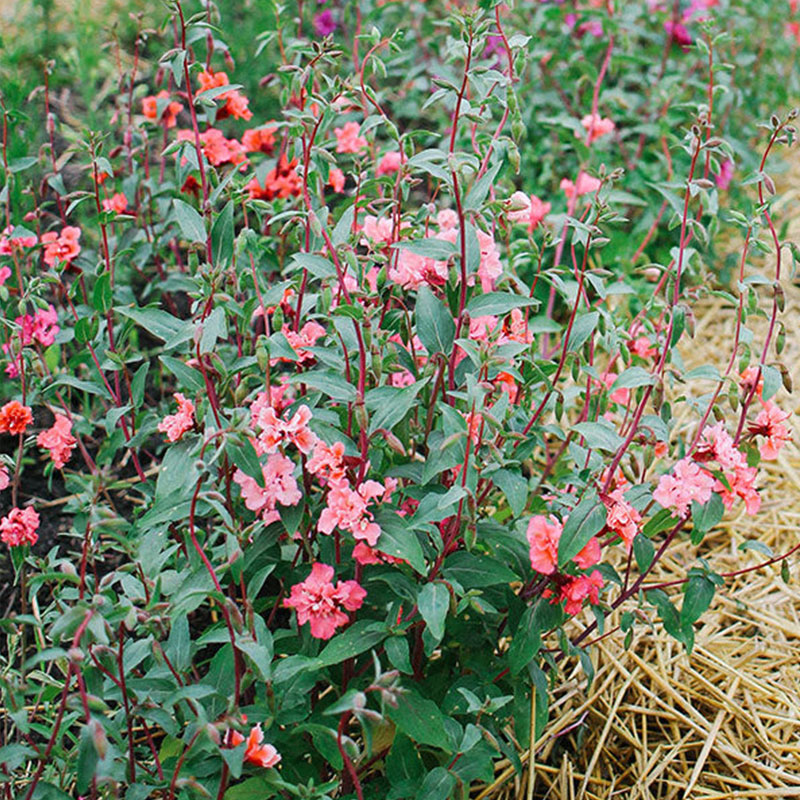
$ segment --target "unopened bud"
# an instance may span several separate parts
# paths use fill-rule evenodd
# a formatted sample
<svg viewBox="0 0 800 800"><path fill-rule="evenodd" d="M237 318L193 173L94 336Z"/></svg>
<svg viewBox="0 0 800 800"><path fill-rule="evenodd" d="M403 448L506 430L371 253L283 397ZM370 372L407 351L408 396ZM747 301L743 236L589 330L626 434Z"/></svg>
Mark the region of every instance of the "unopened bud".
<svg viewBox="0 0 800 800"><path fill-rule="evenodd" d="M773 284L774 295L779 311L783 313L785 306L785 294L780 282L776 281Z"/></svg>
<svg viewBox="0 0 800 800"><path fill-rule="evenodd" d="M67 655L70 662L74 664L79 664L83 662L85 658L83 651L78 647L71 647L68 651Z"/></svg>

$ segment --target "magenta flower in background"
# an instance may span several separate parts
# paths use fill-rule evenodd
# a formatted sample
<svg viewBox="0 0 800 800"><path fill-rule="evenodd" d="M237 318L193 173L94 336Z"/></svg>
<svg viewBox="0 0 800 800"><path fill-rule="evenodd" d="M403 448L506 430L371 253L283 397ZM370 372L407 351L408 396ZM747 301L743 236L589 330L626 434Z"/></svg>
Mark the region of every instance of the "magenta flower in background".
<svg viewBox="0 0 800 800"><path fill-rule="evenodd" d="M317 35L323 37L333 33L337 27L337 23L330 8L326 8L314 16L313 21L314 30Z"/></svg>
<svg viewBox="0 0 800 800"><path fill-rule="evenodd" d="M715 175L715 181L718 188L723 191L728 190L734 171L734 167L733 162L729 159L725 159L720 166L720 172Z"/></svg>

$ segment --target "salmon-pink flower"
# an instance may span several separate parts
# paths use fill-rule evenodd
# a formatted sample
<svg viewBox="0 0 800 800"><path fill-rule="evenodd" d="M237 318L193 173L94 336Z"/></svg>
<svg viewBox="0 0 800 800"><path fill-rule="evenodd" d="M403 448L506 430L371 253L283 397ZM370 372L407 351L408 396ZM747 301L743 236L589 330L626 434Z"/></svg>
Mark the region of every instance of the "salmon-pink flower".
<svg viewBox="0 0 800 800"><path fill-rule="evenodd" d="M31 545L35 544L38 538L37 530L40 522L39 514L30 506L24 509L14 508L0 522L0 539L10 547L20 546L27 543Z"/></svg>
<svg viewBox="0 0 800 800"><path fill-rule="evenodd" d="M154 96L147 96L142 99L142 111L145 117L153 121L160 121L168 128L174 128L176 125L176 116L182 111L183 107L181 103L176 101L165 102L171 96L167 90L163 90ZM158 114L158 108L160 104L162 106L161 115Z"/></svg>
<svg viewBox="0 0 800 800"><path fill-rule="evenodd" d="M191 401L185 398L182 393L175 393L174 397L178 404L178 410L176 414L166 416L158 425L158 431L166 434L170 442L174 442L180 439L185 432L192 429L195 423L194 416L195 407Z"/></svg>
<svg viewBox="0 0 800 800"><path fill-rule="evenodd" d="M61 469L71 457L72 451L76 445L76 438L71 434L72 423L68 417L56 413L54 425L47 430L39 433L37 437L37 445L50 450L50 454L56 468Z"/></svg>
<svg viewBox="0 0 800 800"><path fill-rule="evenodd" d="M313 347L319 338L325 335L325 329L320 324L313 321L308 321L297 334L285 324L281 330L289 343L296 352L298 356L297 360L300 364L313 360L314 356L306 348ZM280 358L273 361L275 363L289 359Z"/></svg>
<svg viewBox="0 0 800 800"><path fill-rule="evenodd" d="M336 167L330 167L328 185L330 185L336 193L342 193L345 185L345 176L342 170Z"/></svg>
<svg viewBox="0 0 800 800"><path fill-rule="evenodd" d="M620 536L626 547L627 552L631 551L633 541L638 532L641 521L641 515L624 497L624 489L616 488L603 500L607 513L606 525L609 529Z"/></svg>
<svg viewBox="0 0 800 800"><path fill-rule="evenodd" d="M307 426L312 417L311 410L303 403L289 420L280 419L271 406L259 406L256 413L252 416L254 426L260 430L257 440L257 453L262 454L275 452L279 445L286 443L294 444L302 453L308 454L316 443L316 437Z"/></svg>
<svg viewBox="0 0 800 800"><path fill-rule="evenodd" d="M383 155L376 168L376 176L389 175L393 174L399 170L401 165L401 153L398 151L389 151Z"/></svg>
<svg viewBox="0 0 800 800"><path fill-rule="evenodd" d="M574 563L581 569L588 569L598 563L601 557L601 550L600 543L597 537L592 537L577 555L573 559Z"/></svg>
<svg viewBox="0 0 800 800"><path fill-rule="evenodd" d="M763 374L758 366L750 365L741 374L741 387L748 396L753 389L758 377L757 387L755 385L755 392L759 398L761 398L763 389Z"/></svg>
<svg viewBox="0 0 800 800"><path fill-rule="evenodd" d="M588 136L588 143L590 144L600 138L613 132L615 128L615 124L610 118L603 118L596 114L588 114L582 118L581 123L587 132Z"/></svg>
<svg viewBox="0 0 800 800"><path fill-rule="evenodd" d="M373 243L392 243L394 234L394 223L390 218L386 217L377 218L373 215L365 215L364 222L362 228L363 233L362 242L365 246L369 247Z"/></svg>
<svg viewBox="0 0 800 800"><path fill-rule="evenodd" d="M344 124L343 128L335 128L334 131L337 141L336 153L352 153L356 154L363 150L367 147L367 142L365 138L360 135L360 124L354 121L351 121Z"/></svg>
<svg viewBox="0 0 800 800"><path fill-rule="evenodd" d="M337 527L350 532L356 540L365 540L370 547L375 547L382 531L368 508L369 503L379 498L386 499L391 490L388 485L383 485L373 480L369 480L359 485L358 489L353 491L344 475L329 478L329 490L326 500L327 506L321 513L317 527L320 532L330 534Z"/></svg>
<svg viewBox="0 0 800 800"><path fill-rule="evenodd" d="M695 501L702 505L710 499L715 483L714 477L689 458L684 458L676 464L672 474L666 474L661 477L657 487L653 494L654 499L664 508L674 508L682 517L688 510L691 502Z"/></svg>
<svg viewBox="0 0 800 800"><path fill-rule="evenodd" d="M593 570L591 574L577 576L561 588L561 599L565 600L565 611L572 616L580 612L584 600L588 598L592 605L599 603L599 591L604 585L602 574L599 570Z"/></svg>
<svg viewBox="0 0 800 800"><path fill-rule="evenodd" d="M256 766L271 768L281 761L281 756L273 745L269 744L263 745L263 732L260 724L252 727L248 736L243 760ZM230 729L226 732L223 745L227 748L234 748L246 741L245 737L237 731Z"/></svg>
<svg viewBox="0 0 800 800"><path fill-rule="evenodd" d="M362 605L367 592L354 580L339 581L335 587L332 582L334 571L333 567L320 563L314 563L310 574L304 581L291 587L290 596L283 601L284 607L295 608L299 625L310 622L311 633L313 637L325 640L329 639L334 635L336 628L348 623L348 616L342 609L356 612Z"/></svg>
<svg viewBox="0 0 800 800"><path fill-rule="evenodd" d="M480 262L478 268L478 275L480 279L483 292L487 293L493 291L496 281L502 273L502 263L500 259L500 252L491 233L478 230L477 237L480 249Z"/></svg>
<svg viewBox="0 0 800 800"><path fill-rule="evenodd" d="M302 191L302 180L295 170L298 163L297 159L287 160L285 153L281 153L275 167L267 173L264 179L264 187L259 183L256 177L252 178L246 185L250 198L270 201L274 199L286 199L292 196L299 196Z"/></svg>
<svg viewBox="0 0 800 800"><path fill-rule="evenodd" d="M81 235L80 229L73 226L65 226L58 234L53 231L47 232L41 236L41 242L45 245L44 252L44 261L50 267L54 267L58 261L68 264L78 256L80 252L78 241Z"/></svg>
<svg viewBox="0 0 800 800"><path fill-rule="evenodd" d="M113 211L119 214L125 213L127 209L127 199L124 193L120 192L117 192L110 198L103 199L102 204L103 211Z"/></svg>
<svg viewBox="0 0 800 800"><path fill-rule="evenodd" d="M10 484L10 479L9 475L8 468L5 463L0 463L0 491L6 489Z"/></svg>
<svg viewBox="0 0 800 800"><path fill-rule="evenodd" d="M0 433L20 434L24 432L33 420L31 409L15 400L7 403L0 409Z"/></svg>
<svg viewBox="0 0 800 800"><path fill-rule="evenodd" d="M720 480L715 483L714 490L719 493L726 509L730 510L736 498L739 497L744 500L746 513L751 516L757 513L761 504L761 498L754 485L758 470L754 467L748 467L743 456L742 462L736 466L733 472L725 474L727 486Z"/></svg>
<svg viewBox="0 0 800 800"><path fill-rule="evenodd" d="M246 152L262 152L268 155L272 154L274 150L276 138L276 127L273 126L254 129L249 129L245 131L242 137L242 145Z"/></svg>
<svg viewBox="0 0 800 800"><path fill-rule="evenodd" d="M766 437L759 447L759 451L763 460L773 460L777 458L779 452L787 441L791 440L791 430L783 424L789 417L791 413L781 411L772 400L762 403L762 410L749 426L749 433Z"/></svg>
<svg viewBox="0 0 800 800"><path fill-rule="evenodd" d="M249 120L253 116L248 107L249 102L247 98L234 88L215 97L219 100L225 100L225 105L217 110L217 119L222 119L229 116L239 119ZM204 70L197 76L201 87L199 94L210 89L229 85L229 80L226 72L215 72L211 70Z"/></svg>
<svg viewBox="0 0 800 800"><path fill-rule="evenodd" d="M536 515L530 519L527 529L527 538L530 548L530 560L532 568L541 574L548 575L555 572L558 562L558 546L562 530L562 525L552 514L548 518L542 515Z"/></svg>
<svg viewBox="0 0 800 800"><path fill-rule="evenodd" d="M600 187L602 182L598 179L591 176L587 173L581 170L575 183L566 178L561 181L560 188L564 191L567 198L571 200L577 197L596 192Z"/></svg>
<svg viewBox="0 0 800 800"><path fill-rule="evenodd" d="M305 465L309 473L317 475L320 480L340 480L344 475L343 459L344 455L344 445L341 441L329 446L321 440L317 440L311 457Z"/></svg>

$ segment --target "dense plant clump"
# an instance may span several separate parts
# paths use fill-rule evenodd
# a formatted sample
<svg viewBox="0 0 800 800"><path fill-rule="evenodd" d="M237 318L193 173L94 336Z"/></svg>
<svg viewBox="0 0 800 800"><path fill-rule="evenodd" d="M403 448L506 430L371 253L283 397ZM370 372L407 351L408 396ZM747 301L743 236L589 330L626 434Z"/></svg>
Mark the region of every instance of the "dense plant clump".
<svg viewBox="0 0 800 800"><path fill-rule="evenodd" d="M0 534L15 580L0 663L4 737L0 753L0 797L248 800L253 797L464 798L504 759L517 766L548 725L548 690L578 664L592 682L592 641L617 632L631 646L639 630L658 623L691 651L694 625L732 574L718 574L703 554L703 538L730 509L760 512L760 462L776 459L793 432L780 390L792 391L784 364L783 284L794 268L794 246L783 241L771 209L775 186L765 167L797 135L786 103L798 78L763 83L800 42L796 4L749 2L456 2L264 3L268 27L258 37L259 75L238 69L217 8L173 0L166 23L118 46L118 90L101 131L76 128L53 103L59 64L47 63L39 113L3 103L0 281L4 381L0 403ZM711 295L737 311L735 331L719 362L688 366L697 304ZM648 578L660 558L682 549L686 578L663 585ZM757 541L744 541L742 571L786 560ZM43 134L39 154L15 156L9 150Z"/></svg>

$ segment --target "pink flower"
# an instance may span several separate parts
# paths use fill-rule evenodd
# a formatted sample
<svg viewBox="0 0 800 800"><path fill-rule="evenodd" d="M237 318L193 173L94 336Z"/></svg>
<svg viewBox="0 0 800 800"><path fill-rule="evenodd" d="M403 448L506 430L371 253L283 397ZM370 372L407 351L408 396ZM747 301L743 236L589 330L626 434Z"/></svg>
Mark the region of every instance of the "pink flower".
<svg viewBox="0 0 800 800"><path fill-rule="evenodd" d="M332 187L334 192L339 193L343 192L345 184L345 176L341 169L334 167L330 167L328 184Z"/></svg>
<svg viewBox="0 0 800 800"><path fill-rule="evenodd" d="M458 228L459 224L458 213L452 209L442 209L437 215L437 224L442 232L453 229Z"/></svg>
<svg viewBox="0 0 800 800"><path fill-rule="evenodd" d="M676 509L681 516L685 515L691 502L695 501L702 505L710 499L715 483L714 477L689 458L684 458L675 465L673 474L666 474L661 477L658 485L653 494L654 499L663 507Z"/></svg>
<svg viewBox="0 0 800 800"><path fill-rule="evenodd" d="M684 52L687 52L693 41L693 40L686 27L680 22L676 22L671 19L664 22L665 30L672 41L679 45Z"/></svg>
<svg viewBox="0 0 800 800"><path fill-rule="evenodd" d="M318 439L311 457L305 465L309 473L318 475L319 479L336 481L342 479L344 475L343 459L344 455L344 443L336 442L330 446Z"/></svg>
<svg viewBox="0 0 800 800"><path fill-rule="evenodd" d="M720 163L720 173L715 174L714 178L717 186L721 191L727 191L730 185L733 176L734 170L733 162L729 159L726 159Z"/></svg>
<svg viewBox="0 0 800 800"><path fill-rule="evenodd" d="M469 338L478 341L488 341L490 335L497 326L499 321L496 316L482 316L469 319Z"/></svg>
<svg viewBox="0 0 800 800"><path fill-rule="evenodd" d="M176 126L176 116L181 112L183 108L182 104L176 101L168 102L164 102L170 97L170 93L166 90L162 90L157 95L144 97L142 100L142 111L144 116L148 119L155 121L159 120L158 110L159 100L162 100L163 105L160 117L161 122L168 128L172 128Z"/></svg>
<svg viewBox="0 0 800 800"><path fill-rule="evenodd" d="M222 119L229 116L239 119L249 120L253 116L248 107L249 100L237 90L231 90L218 95L214 99L225 100L225 105L217 110L217 119ZM204 70L197 76L201 87L199 93L230 84L226 72L214 72L210 70Z"/></svg>
<svg viewBox="0 0 800 800"><path fill-rule="evenodd" d="M50 454L56 468L61 469L71 457L72 451L76 445L76 438L71 435L72 423L67 417L56 413L54 424L50 429L40 432L37 437L37 445L50 450Z"/></svg>
<svg viewBox="0 0 800 800"><path fill-rule="evenodd" d="M582 118L581 123L586 130L588 135L588 144L592 143L598 139L613 132L615 128L615 124L610 118L603 118L596 114L588 114Z"/></svg>
<svg viewBox="0 0 800 800"><path fill-rule="evenodd" d="M399 170L401 165L401 155L399 151L388 151L381 159L376 169L376 176L389 175L393 174Z"/></svg>
<svg viewBox="0 0 800 800"><path fill-rule="evenodd" d="M295 465L292 461L279 453L271 453L262 469L263 487L254 479L238 468L234 474L233 479L239 486L247 508L257 513L267 523L279 520L279 515L276 509L278 503L284 506L295 506L303 498L293 474Z"/></svg>
<svg viewBox="0 0 800 800"><path fill-rule="evenodd" d="M0 409L0 433L9 433L13 435L23 434L33 420L31 408L23 405L15 400L7 403Z"/></svg>
<svg viewBox="0 0 800 800"><path fill-rule="evenodd" d="M6 281L11 275L11 271L9 267L4 266L0 268L0 286L4 285Z"/></svg>
<svg viewBox="0 0 800 800"><path fill-rule="evenodd" d="M601 549L599 540L595 537L592 537L577 555L573 559L574 563L581 569L588 569L598 563L601 557Z"/></svg>
<svg viewBox="0 0 800 800"><path fill-rule="evenodd" d="M500 258L500 252L491 233L488 233L478 230L477 237L480 249L480 262L478 268L478 275L480 279L483 292L489 292L493 291L495 283L502 273L502 264Z"/></svg>
<svg viewBox="0 0 800 800"><path fill-rule="evenodd" d="M508 213L509 220L529 224L527 229L529 233L533 232L544 219L551 209L551 204L541 200L535 195L526 196L523 192L513 192L513 194L510 199L511 204L517 206L523 206Z"/></svg>
<svg viewBox="0 0 800 800"><path fill-rule="evenodd" d="M105 212L113 211L119 214L124 213L127 209L127 199L124 193L119 192L114 194L111 198L102 200L102 207Z"/></svg>
<svg viewBox="0 0 800 800"><path fill-rule="evenodd" d="M244 757L244 761L264 768L274 767L281 760L281 756L273 745L269 744L263 745L263 732L260 724L253 726L247 738ZM224 746L233 749L245 741L245 737L237 731L230 729L225 733Z"/></svg>
<svg viewBox="0 0 800 800"><path fill-rule="evenodd" d="M333 567L319 563L314 563L308 579L292 586L289 598L284 599L283 606L296 609L298 625L302 625L309 621L313 637L325 640L330 639L334 634L336 629L348 622L348 616L341 610L357 611L362 605L367 592L354 580L343 582L339 581L335 587L332 582L334 571Z"/></svg>
<svg viewBox="0 0 800 800"><path fill-rule="evenodd" d="M527 538L530 548L530 560L532 568L541 574L548 575L555 572L558 562L558 545L562 531L562 525L554 516L550 515L549 519L542 515L536 515L530 519L527 529Z"/></svg>
<svg viewBox="0 0 800 800"><path fill-rule="evenodd" d="M175 393L174 397L178 404L178 413L166 416L158 425L158 432L166 433L169 441L174 442L180 439L185 432L192 429L195 423L194 416L195 407L192 402L186 399L182 393Z"/></svg>
<svg viewBox="0 0 800 800"><path fill-rule="evenodd" d="M743 456L742 463L737 465L732 473L726 473L725 477L728 487L720 481L715 482L714 490L720 493L721 498L726 509L730 510L736 498L741 497L745 503L745 510L748 515L755 515L760 508L761 499L754 485L758 470L754 467L748 467Z"/></svg>
<svg viewBox="0 0 800 800"><path fill-rule="evenodd" d="M581 575L574 578L561 588L561 599L565 599L565 610L569 615L574 615L580 612L584 600L588 598L591 604L596 605L599 601L599 590L605 585L600 570L595 570L589 575Z"/></svg>
<svg viewBox="0 0 800 800"><path fill-rule="evenodd" d="M770 400L762 404L762 410L749 426L750 433L766 437L759 447L759 451L763 460L773 460L777 458L779 452L787 441L791 440L791 431L783 423L789 417L791 413L781 411L775 403Z"/></svg>
<svg viewBox="0 0 800 800"><path fill-rule="evenodd" d="M303 403L289 421L278 418L272 406L259 405L256 413L252 414L254 426L260 430L257 440L256 450L259 454L274 453L280 444L287 443L294 444L303 454L308 454L316 442L316 437L307 426L312 416L309 408Z"/></svg>
<svg viewBox="0 0 800 800"><path fill-rule="evenodd" d="M8 467L4 464L0 462L0 491L5 489L10 485L10 480L8 471Z"/></svg>
<svg viewBox="0 0 800 800"><path fill-rule="evenodd" d="M40 522L39 514L30 506L24 509L14 508L0 522L0 539L10 547L20 546L26 543L31 545L35 544L38 538L37 530Z"/></svg>
<svg viewBox="0 0 800 800"><path fill-rule="evenodd" d="M52 231L41 235L41 242L45 245L44 252L44 261L49 267L53 267L59 262L68 264L81 253L78 241L81 235L80 229L73 226L66 226L57 234Z"/></svg>
<svg viewBox="0 0 800 800"><path fill-rule="evenodd" d="M290 329L288 325L284 324L282 331L288 342L297 353L298 357L297 359L298 363L304 363L313 360L314 356L305 349L314 346L317 340L325 334L325 329L319 324L313 321L309 321L297 333ZM281 358L271 360L273 364L279 361L286 361L289 359Z"/></svg>
<svg viewBox="0 0 800 800"><path fill-rule="evenodd" d="M588 173L581 171L578 176L576 183L566 178L561 181L560 188L564 191L567 198L571 200L577 197L590 193L595 193L600 188L601 184L600 180L589 175Z"/></svg>
<svg viewBox="0 0 800 800"><path fill-rule="evenodd" d="M635 537L639 531L639 526L641 522L641 515L633 506L624 499L624 489L616 488L604 500L607 512L607 527L612 531L620 536L626 547L627 552L630 552Z"/></svg>
<svg viewBox="0 0 800 800"><path fill-rule="evenodd" d="M322 511L317 527L320 532L330 534L337 527L350 532L355 539L365 541L371 547L375 547L381 533L379 525L373 521L374 517L368 509L368 504L380 497L382 501L388 500L392 490L397 484L389 478L383 485L373 480L369 480L359 485L358 489L353 491L344 475L329 478L329 491L327 497L327 507Z"/></svg>
<svg viewBox="0 0 800 800"><path fill-rule="evenodd" d="M367 142L365 138L360 135L360 124L354 121L345 123L342 128L335 128L334 131L337 141L336 153L358 153L367 147Z"/></svg>

